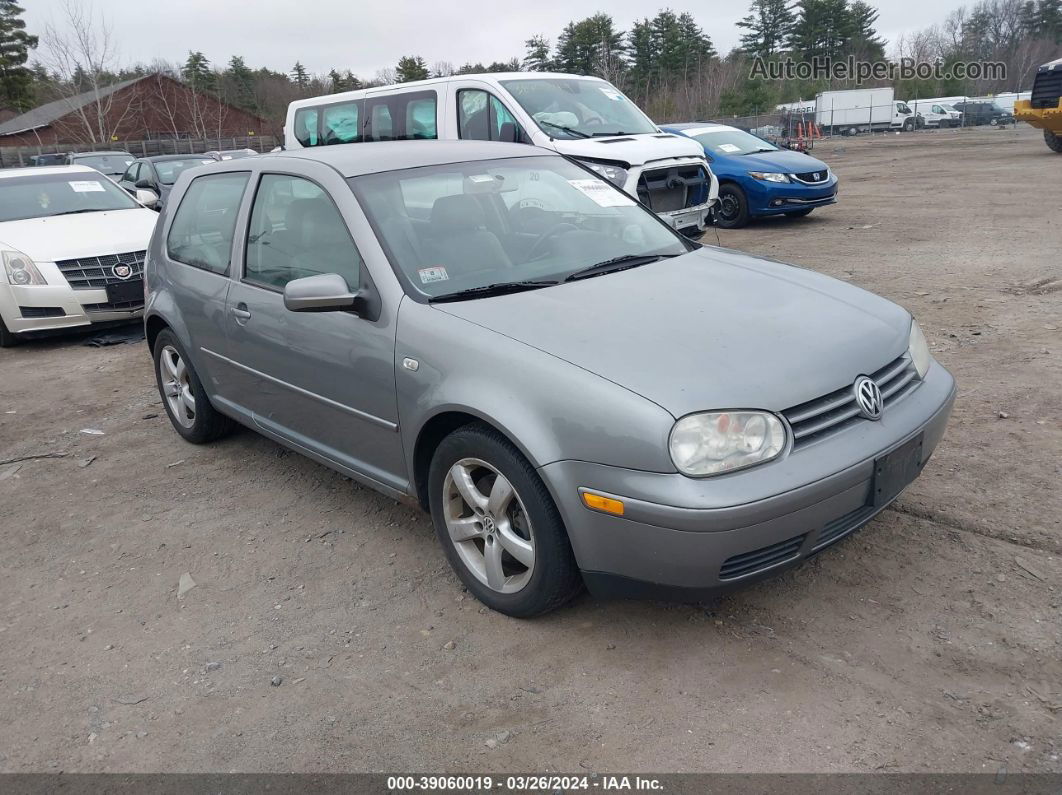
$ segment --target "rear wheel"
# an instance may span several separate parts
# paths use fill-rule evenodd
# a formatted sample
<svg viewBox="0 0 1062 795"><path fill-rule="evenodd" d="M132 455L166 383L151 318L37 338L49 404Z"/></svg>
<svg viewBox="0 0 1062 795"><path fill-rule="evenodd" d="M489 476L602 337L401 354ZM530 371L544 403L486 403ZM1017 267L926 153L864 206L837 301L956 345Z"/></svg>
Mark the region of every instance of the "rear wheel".
<svg viewBox="0 0 1062 795"><path fill-rule="evenodd" d="M715 216L715 224L722 228L737 228L745 226L749 220L748 202L745 193L739 186L729 183L720 186L718 197L719 204Z"/></svg>
<svg viewBox="0 0 1062 795"><path fill-rule="evenodd" d="M4 323L2 318L0 318L0 348L7 348L15 346L21 341L19 337L9 331Z"/></svg>
<svg viewBox="0 0 1062 795"><path fill-rule="evenodd" d="M560 607L580 590L581 580L561 517L546 487L528 461L504 436L488 426L473 424L458 429L443 440L433 455L428 480L430 509L435 529L449 562L465 586L487 607L514 617L532 617Z"/></svg>
<svg viewBox="0 0 1062 795"><path fill-rule="evenodd" d="M154 356L157 385L167 413L176 432L189 442L199 444L210 442L230 432L234 424L232 420L216 411L209 401L201 382L183 348L172 331L166 329L161 331L155 341Z"/></svg>
<svg viewBox="0 0 1062 795"><path fill-rule="evenodd" d="M904 121L903 126L903 130L909 132L914 130L915 126L915 121L909 118Z"/></svg>
<svg viewBox="0 0 1062 795"><path fill-rule="evenodd" d="M1062 135L1057 134L1049 130L1044 130L1044 138L1047 145L1051 150L1057 153L1062 153Z"/></svg>

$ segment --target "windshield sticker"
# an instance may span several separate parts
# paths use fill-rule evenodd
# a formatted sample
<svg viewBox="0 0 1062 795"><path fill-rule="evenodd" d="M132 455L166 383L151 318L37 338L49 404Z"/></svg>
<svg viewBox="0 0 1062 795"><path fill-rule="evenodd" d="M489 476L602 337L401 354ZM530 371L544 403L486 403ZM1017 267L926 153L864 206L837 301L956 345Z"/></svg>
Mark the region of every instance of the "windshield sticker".
<svg viewBox="0 0 1062 795"><path fill-rule="evenodd" d="M435 266L424 268L417 270L422 284L426 284L436 282L448 280L448 275L445 267L441 266Z"/></svg>
<svg viewBox="0 0 1062 795"><path fill-rule="evenodd" d="M600 91L611 100L618 101L623 100L623 95L615 89L610 87L600 87Z"/></svg>
<svg viewBox="0 0 1062 795"><path fill-rule="evenodd" d="M82 181L71 181L68 183L73 191L81 193L90 192L105 192L105 189L100 182L93 180L86 180Z"/></svg>
<svg viewBox="0 0 1062 795"><path fill-rule="evenodd" d="M635 202L631 197L613 188L606 182L595 179L577 179L575 180L568 180L569 184L581 192L601 207L633 206Z"/></svg>
<svg viewBox="0 0 1062 795"><path fill-rule="evenodd" d="M731 153L740 152L741 150L739 146L733 144L727 143L723 143L718 145L719 149L724 152Z"/></svg>

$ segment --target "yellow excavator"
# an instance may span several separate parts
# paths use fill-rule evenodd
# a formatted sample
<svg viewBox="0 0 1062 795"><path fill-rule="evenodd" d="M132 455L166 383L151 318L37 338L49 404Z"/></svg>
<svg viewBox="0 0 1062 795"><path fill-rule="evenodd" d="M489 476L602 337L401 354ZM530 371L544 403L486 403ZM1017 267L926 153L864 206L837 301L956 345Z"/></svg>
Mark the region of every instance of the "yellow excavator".
<svg viewBox="0 0 1062 795"><path fill-rule="evenodd" d="M1043 130L1045 142L1052 151L1062 154L1062 58L1040 66L1036 75L1030 99L1016 101L1014 108L1014 116L1016 120L1026 122L1032 126Z"/></svg>

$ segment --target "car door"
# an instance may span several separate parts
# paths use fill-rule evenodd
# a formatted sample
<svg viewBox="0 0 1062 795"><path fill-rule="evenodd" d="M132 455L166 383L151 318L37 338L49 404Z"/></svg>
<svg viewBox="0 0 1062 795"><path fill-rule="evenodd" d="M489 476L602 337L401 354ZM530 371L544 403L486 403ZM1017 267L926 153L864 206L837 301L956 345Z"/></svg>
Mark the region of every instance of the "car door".
<svg viewBox="0 0 1062 795"><path fill-rule="evenodd" d="M375 287L333 192L324 187L329 180L350 214L356 206L347 184L324 164L307 163L294 167L310 173L271 171L261 173L248 217L241 272L229 290L227 320L229 355L234 367L239 401L256 426L351 474L403 491L408 481L399 437L394 365L395 328L389 318L360 317L349 311L302 313L288 310L284 305L283 288L293 279L324 273L339 273L352 292Z"/></svg>

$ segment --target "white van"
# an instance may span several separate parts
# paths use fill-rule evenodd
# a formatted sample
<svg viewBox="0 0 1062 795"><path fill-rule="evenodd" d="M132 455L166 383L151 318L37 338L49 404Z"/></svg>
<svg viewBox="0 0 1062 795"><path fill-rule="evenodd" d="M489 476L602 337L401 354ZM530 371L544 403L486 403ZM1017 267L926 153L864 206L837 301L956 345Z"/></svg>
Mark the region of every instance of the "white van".
<svg viewBox="0 0 1062 795"><path fill-rule="evenodd" d="M391 140L443 139L468 139L526 143L548 148L578 160L655 211L659 217L675 229L692 235L703 229L718 195L718 181L708 166L702 147L691 139L665 133L616 88L602 79L564 74L531 72L460 75L353 91L295 101L289 105L284 131L286 150L323 145Z"/></svg>
<svg viewBox="0 0 1062 795"><path fill-rule="evenodd" d="M922 117L924 126L928 128L938 128L957 127L961 125L962 113L946 102L938 100L916 100L907 102L908 106L917 114Z"/></svg>

